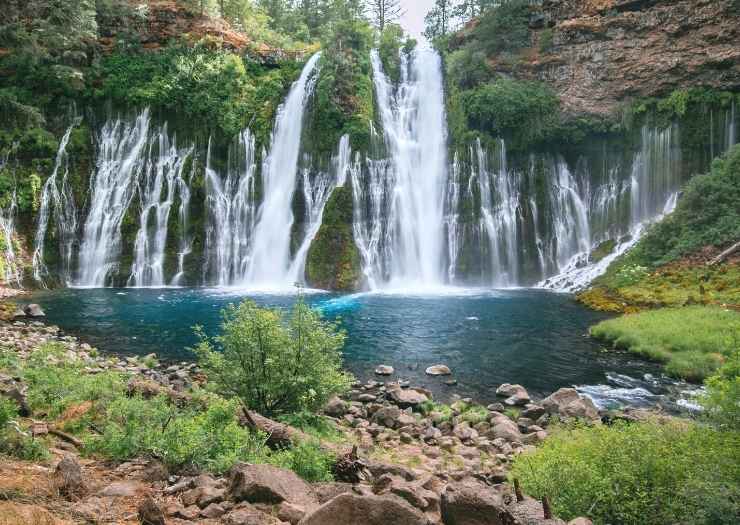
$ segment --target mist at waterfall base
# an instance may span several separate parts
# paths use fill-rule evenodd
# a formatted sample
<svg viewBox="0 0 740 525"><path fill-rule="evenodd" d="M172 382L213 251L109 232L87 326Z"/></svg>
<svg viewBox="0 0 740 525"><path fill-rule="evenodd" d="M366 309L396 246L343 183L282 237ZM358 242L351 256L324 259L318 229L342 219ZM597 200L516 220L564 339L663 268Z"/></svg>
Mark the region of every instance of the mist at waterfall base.
<svg viewBox="0 0 740 525"><path fill-rule="evenodd" d="M348 336L344 352L345 367L363 381L404 379L433 391L436 399L447 400L453 393L482 402L495 402L495 388L503 382L522 383L532 394L545 395L561 387L580 386L604 407L618 403L639 406L656 404L667 383L653 381L653 386L642 384L645 374L661 375L657 366L624 354L605 351L587 335L588 326L606 317L579 306L567 295L540 290L462 290L436 295L409 295L376 293L345 295L318 293L305 295L309 304L320 309L327 319L339 319ZM218 289L171 289L71 289L48 292L33 298L44 307L50 321L73 333L83 333L85 340L106 350L131 355L144 355L155 351L164 361L192 359L187 349L197 342L192 327L200 324L210 336L219 333L221 308L248 297L262 305L290 308L296 295L245 295L241 292ZM458 384L454 386L444 385L445 378L433 378L425 374L426 367L441 363L449 365ZM397 373L389 378L374 377L374 368L380 364L392 365ZM625 387L624 383L631 381L641 384Z"/></svg>

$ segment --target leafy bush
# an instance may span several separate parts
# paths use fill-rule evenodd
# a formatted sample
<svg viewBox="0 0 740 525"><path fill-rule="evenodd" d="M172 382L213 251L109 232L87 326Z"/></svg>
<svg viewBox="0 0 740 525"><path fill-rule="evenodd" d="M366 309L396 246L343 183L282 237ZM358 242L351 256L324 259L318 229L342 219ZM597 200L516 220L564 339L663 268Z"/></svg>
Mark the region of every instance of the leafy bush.
<svg viewBox="0 0 740 525"><path fill-rule="evenodd" d="M546 84L502 78L495 81L461 93L462 101L470 127L484 132L494 137L501 137L509 140L511 149L519 149L550 137L558 127L559 103L558 98Z"/></svg>
<svg viewBox="0 0 740 525"><path fill-rule="evenodd" d="M246 301L237 306L231 305L223 311L222 335L209 339L198 329L201 342L196 350L201 365L209 376L209 384L222 395L237 398L244 407L268 415L320 409L330 397L347 389L351 382L351 376L341 370L341 352L346 336L335 323L322 320L319 313L308 307L303 300L299 298L288 318L282 310L261 308L251 301Z"/></svg>
<svg viewBox="0 0 740 525"><path fill-rule="evenodd" d="M740 209L737 204L740 200L740 145L735 145L724 157L713 161L710 174L693 177L688 184L674 212L652 228L638 243L630 253L630 258L643 264L655 266L667 263L683 255L691 253L705 246L720 247L740 239Z"/></svg>
<svg viewBox="0 0 740 525"><path fill-rule="evenodd" d="M521 454L514 462L510 477L519 479L525 492L535 497L549 496L556 514L566 520L586 515L599 524L649 524L700 523L713 524L734 523L740 509L740 474L737 469L740 459L740 439L738 433L722 432L678 421L668 423L650 422L635 424L618 423L613 426L562 428L555 431L536 452Z"/></svg>
<svg viewBox="0 0 740 525"><path fill-rule="evenodd" d="M117 460L124 460L139 456L149 455L160 459L171 468L196 468L218 473L226 471L238 461L265 462L269 453L261 436L241 427L236 419L236 403L211 398L205 410L176 408L164 395L148 400L138 397L129 398L123 397L114 400L108 407L101 436L90 436L86 442L89 451L100 453Z"/></svg>
<svg viewBox="0 0 740 525"><path fill-rule="evenodd" d="M17 405L14 401L0 395L0 454L5 454L27 460L41 460L49 457L49 453L45 445L40 441L35 439L27 432L21 429L17 422L15 421L18 415L18 409Z"/></svg>
<svg viewBox="0 0 740 525"><path fill-rule="evenodd" d="M740 432L740 348L726 362L713 376L708 378L705 382L707 394L700 400L705 409L705 417L720 429Z"/></svg>
<svg viewBox="0 0 740 525"><path fill-rule="evenodd" d="M304 442L294 445L292 448L274 453L268 461L277 466L291 470L301 477L310 482L320 482L333 481L332 468L336 460L335 456L323 450L314 442Z"/></svg>
<svg viewBox="0 0 740 525"><path fill-rule="evenodd" d="M447 55L446 61L448 74L453 83L463 89L469 89L489 80L492 74L490 69L487 63L485 54L481 51L476 51L466 47L455 51Z"/></svg>
<svg viewBox="0 0 740 525"><path fill-rule="evenodd" d="M502 3L497 7L487 9L479 21L473 32L476 44L489 54L497 53L503 51L513 51L525 47L529 44L529 0L510 0Z"/></svg>
<svg viewBox="0 0 740 525"><path fill-rule="evenodd" d="M712 374L721 364L724 359L730 357L740 343L740 313L717 307L693 306L681 308L667 308L632 314L600 322L589 330L591 335L612 343L615 347L624 349L650 359L666 363L666 371L673 376L699 381Z"/></svg>

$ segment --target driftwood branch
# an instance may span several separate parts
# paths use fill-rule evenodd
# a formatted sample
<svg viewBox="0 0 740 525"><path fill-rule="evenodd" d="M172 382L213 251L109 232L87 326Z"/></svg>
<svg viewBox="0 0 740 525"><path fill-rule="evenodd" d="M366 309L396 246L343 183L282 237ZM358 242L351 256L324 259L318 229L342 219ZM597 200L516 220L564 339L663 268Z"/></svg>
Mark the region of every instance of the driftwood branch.
<svg viewBox="0 0 740 525"><path fill-rule="evenodd" d="M272 448L284 448L305 442L316 442L317 439L292 426L272 420L257 413L246 409L241 410L240 424L244 427L263 432L267 435L267 445ZM321 449L339 455L344 453L340 446L329 442L318 440Z"/></svg>
<svg viewBox="0 0 740 525"><path fill-rule="evenodd" d="M542 499L543 512L544 518L544 519L548 520L553 518L551 509L549 500L547 496L545 495Z"/></svg>
<svg viewBox="0 0 740 525"><path fill-rule="evenodd" d="M77 438L54 427L49 426L48 431L49 433L56 436L65 441L70 443L78 448L83 448L83 442Z"/></svg>
<svg viewBox="0 0 740 525"><path fill-rule="evenodd" d="M523 499L523 494L521 488L520 483L518 478L514 478L514 485L516 500L518 502L522 502L524 498Z"/></svg>
<svg viewBox="0 0 740 525"><path fill-rule="evenodd" d="M728 248L722 252L708 263L708 266L714 266L723 262L729 257L740 250L740 240L733 245Z"/></svg>

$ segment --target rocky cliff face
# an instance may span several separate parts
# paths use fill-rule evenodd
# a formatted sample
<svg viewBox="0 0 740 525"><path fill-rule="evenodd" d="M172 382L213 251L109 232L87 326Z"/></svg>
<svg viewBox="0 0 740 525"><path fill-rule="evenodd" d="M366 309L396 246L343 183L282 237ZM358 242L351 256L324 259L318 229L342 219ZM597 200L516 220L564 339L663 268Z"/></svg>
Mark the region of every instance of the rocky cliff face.
<svg viewBox="0 0 740 525"><path fill-rule="evenodd" d="M560 97L564 108L568 113L613 114L622 103L634 98L662 95L675 89L699 86L725 90L740 90L740 2L733 0L546 0L529 21L534 30L532 52L513 69L516 76L544 81L551 85ZM495 56L493 65L498 71L511 68L496 63Z"/></svg>

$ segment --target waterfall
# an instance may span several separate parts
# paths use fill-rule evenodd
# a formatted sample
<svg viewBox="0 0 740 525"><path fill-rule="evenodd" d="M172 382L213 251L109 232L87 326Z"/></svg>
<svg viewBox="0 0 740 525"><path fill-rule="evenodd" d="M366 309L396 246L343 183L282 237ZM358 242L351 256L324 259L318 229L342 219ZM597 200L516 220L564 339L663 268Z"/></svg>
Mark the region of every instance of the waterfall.
<svg viewBox="0 0 740 525"><path fill-rule="evenodd" d="M347 173L352 170L352 153L349 142L349 136L345 135L341 137L336 155L332 159L330 173L318 172L312 179L309 168L302 170L302 183L305 206L305 229L302 240L290 266L286 282L300 282L304 281L305 262L311 243L320 229L322 221L324 208L329 199L334 188L342 186L346 183Z"/></svg>
<svg viewBox="0 0 740 525"><path fill-rule="evenodd" d="M453 283L456 276L457 262L460 247L459 242L461 234L459 222L460 192L460 185L461 167L457 153L454 153L450 178L447 186L445 198L445 224L447 231L448 266L447 270L448 282Z"/></svg>
<svg viewBox="0 0 740 525"><path fill-rule="evenodd" d="M23 273L16 251L16 239L15 220L17 212L17 196L14 189L9 200L4 208L0 206L0 247L3 251L0 254L3 272L0 276L5 283L13 284L21 288ZM7 158L5 159L0 159L0 171L1 173L7 164Z"/></svg>
<svg viewBox="0 0 740 525"><path fill-rule="evenodd" d="M290 252L290 243L291 231L294 220L291 204L296 185L301 134L306 104L315 82L314 70L321 54L317 53L305 65L299 79L292 86L286 100L278 110L270 151L263 163L262 174L264 197L258 213L257 222L253 234L251 254L247 261L247 266L240 283L259 287L283 287L292 285L289 274L291 261Z"/></svg>
<svg viewBox="0 0 740 525"><path fill-rule="evenodd" d="M369 282L374 281L377 287L379 275L391 285L407 287L426 287L444 284L444 193L447 171L445 114L441 62L437 53L429 49L418 49L409 54L401 53L401 78L399 86L395 90L384 72L376 49L371 54L373 78L389 161L392 186L383 192L383 203L375 202L378 207L370 212L387 221L384 233L382 271L377 268L364 270ZM378 255L375 238L371 235L358 243L364 243L370 259ZM383 170L387 166L377 165L369 168L370 192L378 190L375 170Z"/></svg>
<svg viewBox="0 0 740 525"><path fill-rule="evenodd" d="M191 172L187 182L182 176L175 178L178 188L180 203L178 211L178 225L180 233L177 256L177 272L173 278L171 284L173 286L182 286L185 275L185 259L192 251L193 240L188 231L189 227L189 213L191 197L190 185L196 170L196 160L194 149L191 153L193 157L191 164Z"/></svg>
<svg viewBox="0 0 740 525"><path fill-rule="evenodd" d="M170 213L171 208L175 201L176 193L179 189L181 201L183 200L183 188L188 189L182 175L187 159L192 153L193 147L178 151L175 140L170 141L166 125L155 132L151 139L142 181L138 185L138 193L140 197L140 208L139 227L134 246L134 259L128 284L137 287L160 287L165 285L164 263ZM185 196L189 200L189 190Z"/></svg>
<svg viewBox="0 0 740 525"><path fill-rule="evenodd" d="M476 145L476 153L478 168L477 176L481 203L481 230L487 237L491 260L492 282L493 286L510 286L518 284L519 256L518 234L519 202L520 196L516 174L507 170L505 144L503 140L498 141L499 149L497 157L498 164L495 170L489 169L488 155L478 139Z"/></svg>
<svg viewBox="0 0 740 525"><path fill-rule="evenodd" d="M73 250L77 229L77 212L71 188L68 179L69 174L68 163L68 158L66 150L73 129L80 124L81 118L75 118L61 139L56 156L53 171L42 187L38 215L39 217L34 242L34 251L32 256L33 278L43 285L43 277L49 273L44 261L44 247L50 216L53 210L61 259L60 274L65 283L69 284L71 280L71 269ZM59 171L63 166L64 172L61 182L58 182Z"/></svg>
<svg viewBox="0 0 740 525"><path fill-rule="evenodd" d="M91 196L88 214L83 231L83 237L79 257L79 272L76 286L102 287L118 264L118 257L121 241L121 224L135 193L136 184L145 165L145 155L150 122L149 109L142 112L132 123L118 119L105 123L99 135L99 149L95 172L91 178L90 187Z"/></svg>
<svg viewBox="0 0 740 525"><path fill-rule="evenodd" d="M212 267L211 280L221 286L230 285L243 279L248 263L250 243L255 222L256 210L255 180L257 167L255 141L254 135L247 129L240 133L235 144L229 150L229 158L226 176L222 178L211 165L211 141L209 141L205 170L206 206L208 217L206 233L207 272Z"/></svg>
<svg viewBox="0 0 740 525"><path fill-rule="evenodd" d="M730 109L726 111L725 134L725 151L730 149L733 145L737 143L737 127L735 109L735 101L733 98Z"/></svg>

